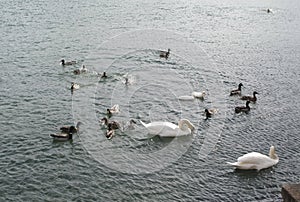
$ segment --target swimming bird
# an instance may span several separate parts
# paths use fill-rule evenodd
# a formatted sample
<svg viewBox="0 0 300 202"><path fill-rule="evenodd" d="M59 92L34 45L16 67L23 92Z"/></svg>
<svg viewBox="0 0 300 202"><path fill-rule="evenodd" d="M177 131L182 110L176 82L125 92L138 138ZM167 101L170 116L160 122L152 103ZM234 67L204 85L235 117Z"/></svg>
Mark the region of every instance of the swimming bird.
<svg viewBox="0 0 300 202"><path fill-rule="evenodd" d="M110 121L105 117L100 120L102 121L104 125L106 125L109 130L112 129L116 130L114 129L120 129L121 127L119 123L115 121Z"/></svg>
<svg viewBox="0 0 300 202"><path fill-rule="evenodd" d="M243 96L242 95L241 100L248 100L252 102L256 102L257 100L256 94L260 94L255 91L253 92L253 96Z"/></svg>
<svg viewBox="0 0 300 202"><path fill-rule="evenodd" d="M77 84L73 82L71 84L71 88L69 89L73 90L71 91L76 90L80 88L79 84Z"/></svg>
<svg viewBox="0 0 300 202"><path fill-rule="evenodd" d="M233 163L227 162L228 164L235 167L236 169L247 170L255 169L255 170L259 171L262 169L263 169L276 165L279 161L279 159L275 152L275 147L273 146L271 146L269 152L269 156L267 156L257 152L252 152L244 155L238 158L237 160L238 161Z"/></svg>
<svg viewBox="0 0 300 202"><path fill-rule="evenodd" d="M66 61L63 59L59 62L61 62L61 65L65 66L74 65L78 62L74 61Z"/></svg>
<svg viewBox="0 0 300 202"><path fill-rule="evenodd" d="M72 72L76 75L79 75L81 73L80 69L77 69Z"/></svg>
<svg viewBox="0 0 300 202"><path fill-rule="evenodd" d="M167 50L169 51L160 51L160 55L158 55L162 58L168 59L170 53L170 49Z"/></svg>
<svg viewBox="0 0 300 202"><path fill-rule="evenodd" d="M129 85L129 81L128 77L125 77L125 85Z"/></svg>
<svg viewBox="0 0 300 202"><path fill-rule="evenodd" d="M79 130L79 126L83 123L79 122L76 124L76 126L71 125L73 126L62 126L60 129L62 133L77 133Z"/></svg>
<svg viewBox="0 0 300 202"><path fill-rule="evenodd" d="M81 70L80 68L81 73L86 73L88 71L85 65L82 65Z"/></svg>
<svg viewBox="0 0 300 202"><path fill-rule="evenodd" d="M233 90L230 92L230 96L237 95L241 95L241 88L243 85L241 82L238 86L238 89Z"/></svg>
<svg viewBox="0 0 300 202"><path fill-rule="evenodd" d="M110 109L108 107L107 112L107 114L111 116L112 114L116 114L119 113L119 105L115 104L117 105L113 105Z"/></svg>
<svg viewBox="0 0 300 202"><path fill-rule="evenodd" d="M123 127L123 131L130 130L134 130L135 129L134 125L136 124L136 121L132 119L130 121L126 123Z"/></svg>
<svg viewBox="0 0 300 202"><path fill-rule="evenodd" d="M206 97L206 92L204 91L200 92L194 92L193 91L192 96L199 99L204 99L205 95Z"/></svg>
<svg viewBox="0 0 300 202"><path fill-rule="evenodd" d="M103 72L103 75L102 73L101 78L107 78L107 76L106 72Z"/></svg>
<svg viewBox="0 0 300 202"><path fill-rule="evenodd" d="M238 113L243 112L247 113L251 110L250 109L249 105L250 101L247 101L246 104L246 106L241 106L235 107L235 113Z"/></svg>
<svg viewBox="0 0 300 202"><path fill-rule="evenodd" d="M205 113L206 119L211 118L212 115L216 114L218 110L216 109L205 109Z"/></svg>
<svg viewBox="0 0 300 202"><path fill-rule="evenodd" d="M178 99L184 101L190 101L195 99L196 98L201 99L203 100L206 94L206 92L204 91L200 92L192 92L192 93L191 97L190 95L179 96Z"/></svg>
<svg viewBox="0 0 300 202"><path fill-rule="evenodd" d="M178 125L168 122L152 122L147 124L141 121L140 121L142 125L148 129L148 133L152 135L158 135L161 137L175 137L179 136L190 135L195 129L194 125L188 120L186 119L181 119L180 121L179 119Z"/></svg>
<svg viewBox="0 0 300 202"><path fill-rule="evenodd" d="M115 133L114 129L109 129L106 131L106 135L107 139L112 139L112 138L115 134Z"/></svg>
<svg viewBox="0 0 300 202"><path fill-rule="evenodd" d="M79 69L74 70L73 73L77 75L81 74L82 73L86 73L87 71L87 67L86 69L85 65L81 65L83 66Z"/></svg>
<svg viewBox="0 0 300 202"><path fill-rule="evenodd" d="M62 133L58 134L50 134L50 138L51 136L54 140L63 141L71 140L73 136L73 134L71 133Z"/></svg>

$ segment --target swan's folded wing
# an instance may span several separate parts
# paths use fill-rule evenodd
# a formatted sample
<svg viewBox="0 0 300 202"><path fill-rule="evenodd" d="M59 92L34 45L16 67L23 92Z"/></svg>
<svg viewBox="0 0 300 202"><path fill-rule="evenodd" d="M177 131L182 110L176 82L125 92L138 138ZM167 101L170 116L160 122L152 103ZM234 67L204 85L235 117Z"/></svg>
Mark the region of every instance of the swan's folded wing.
<svg viewBox="0 0 300 202"><path fill-rule="evenodd" d="M238 158L238 162L245 164L247 163L248 164L258 164L263 163L270 160L271 159L267 156L257 152L252 152L247 154L246 154Z"/></svg>
<svg viewBox="0 0 300 202"><path fill-rule="evenodd" d="M168 122L154 122L146 124L144 122L140 121L143 126L147 128L149 133L152 134L156 135L164 133L173 133L174 135L174 130L179 127L178 126L172 123Z"/></svg>

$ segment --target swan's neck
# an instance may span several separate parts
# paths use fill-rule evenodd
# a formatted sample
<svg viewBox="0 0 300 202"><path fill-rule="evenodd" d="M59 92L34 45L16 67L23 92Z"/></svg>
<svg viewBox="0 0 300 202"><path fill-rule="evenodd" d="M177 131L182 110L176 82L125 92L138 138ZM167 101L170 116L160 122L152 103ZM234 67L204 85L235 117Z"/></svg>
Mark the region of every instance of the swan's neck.
<svg viewBox="0 0 300 202"><path fill-rule="evenodd" d="M273 146L270 148L269 157L275 160L279 158L278 157L275 152L275 148Z"/></svg>
<svg viewBox="0 0 300 202"><path fill-rule="evenodd" d="M195 129L193 125L189 120L185 119L181 119L178 123L178 127L182 130L183 130L187 127L184 126L186 126L192 131Z"/></svg>

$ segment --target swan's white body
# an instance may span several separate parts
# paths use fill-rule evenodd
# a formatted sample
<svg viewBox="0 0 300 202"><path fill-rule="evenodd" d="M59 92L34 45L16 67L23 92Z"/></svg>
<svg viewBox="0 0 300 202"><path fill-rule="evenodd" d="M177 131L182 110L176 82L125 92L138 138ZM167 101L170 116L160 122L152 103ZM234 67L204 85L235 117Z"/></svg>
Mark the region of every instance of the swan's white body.
<svg viewBox="0 0 300 202"><path fill-rule="evenodd" d="M270 149L269 156L267 156L257 152L252 152L244 155L238 158L238 161L234 163L230 163L228 162L229 165L233 166L238 169L245 170L249 170L254 169L258 171L272 166L277 164L279 160L278 156L275 154L275 150L274 146L271 146Z"/></svg>
<svg viewBox="0 0 300 202"><path fill-rule="evenodd" d="M194 96L179 96L178 99L184 101L190 101L195 99Z"/></svg>
<svg viewBox="0 0 300 202"><path fill-rule="evenodd" d="M204 91L200 92L194 92L193 91L192 96L199 99L204 99L204 98L206 94L206 92Z"/></svg>
<svg viewBox="0 0 300 202"><path fill-rule="evenodd" d="M162 137L174 137L181 136L190 135L195 128L191 122L189 120L185 119L181 119L178 123L178 125L168 122L155 122L149 123L147 124L141 121L142 125L148 129L148 133L152 135L158 135Z"/></svg>

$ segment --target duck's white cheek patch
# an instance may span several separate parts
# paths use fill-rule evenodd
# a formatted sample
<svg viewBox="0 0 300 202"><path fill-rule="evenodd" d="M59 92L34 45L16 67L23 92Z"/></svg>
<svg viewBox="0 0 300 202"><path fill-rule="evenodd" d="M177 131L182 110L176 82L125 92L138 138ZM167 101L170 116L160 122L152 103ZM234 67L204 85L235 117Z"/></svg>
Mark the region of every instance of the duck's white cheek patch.
<svg viewBox="0 0 300 202"><path fill-rule="evenodd" d="M201 138L202 145L199 151L199 157L205 157L214 147L221 133L223 124L217 127L207 128L207 135L203 137L204 131L197 125L203 120L204 102L198 99L183 103L177 99L181 95L192 95L193 91L200 92L204 90L209 94L208 89L214 91L213 95L222 96L223 88L215 84L218 80L218 72L204 51L194 43L180 34L165 30L137 30L116 36L99 45L98 49L93 51L84 61L90 72L106 72L108 77L104 80L96 77L89 77L81 89L73 97L73 111L75 120L83 122L79 136L82 144L90 155L101 164L121 172L138 174L143 173L151 173L162 169L176 161L186 152L194 142L199 144ZM109 142L100 127L99 120L106 115L106 109L116 104L120 105L120 113L112 117L120 122L126 122L131 119L142 120L147 123L154 121L167 121L176 124L183 118L190 120L195 127L195 134L183 139L177 138L167 140L169 141L160 140L156 143L147 138L147 131L138 123L134 130L129 134L118 135L118 131ZM171 51L167 59L159 57L160 50L167 50L169 47ZM212 81L206 83L205 72L215 72ZM207 103L212 103L209 99L219 100L208 95ZM196 68L200 69L202 74L194 74ZM130 81L130 85L126 85L126 77ZM125 137L131 135L132 141ZM127 145L126 141L131 141Z"/></svg>

